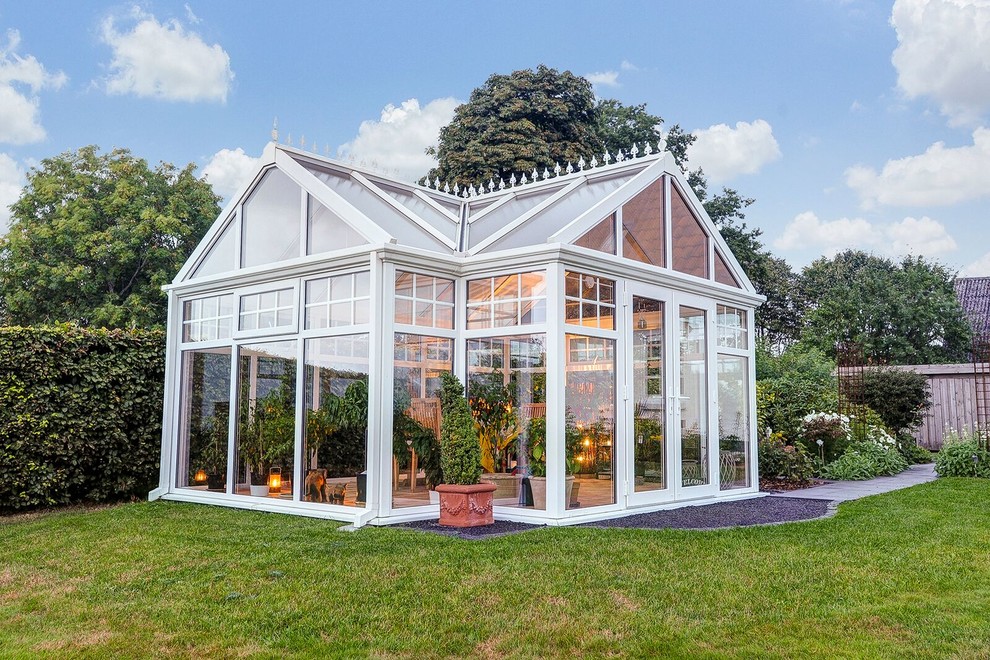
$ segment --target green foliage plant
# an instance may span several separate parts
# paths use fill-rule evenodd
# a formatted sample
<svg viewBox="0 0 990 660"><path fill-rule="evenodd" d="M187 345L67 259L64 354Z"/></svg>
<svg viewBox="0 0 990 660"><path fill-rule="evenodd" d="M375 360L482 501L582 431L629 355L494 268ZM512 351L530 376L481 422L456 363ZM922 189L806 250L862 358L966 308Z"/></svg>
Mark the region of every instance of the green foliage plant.
<svg viewBox="0 0 990 660"><path fill-rule="evenodd" d="M898 448L909 464L924 464L933 462L935 458L935 454L927 449L918 445L916 441L913 437L898 437Z"/></svg>
<svg viewBox="0 0 990 660"><path fill-rule="evenodd" d="M34 328L0 327L0 511L85 502L111 501L144 496L158 484L161 447L161 417L164 376L164 334L159 331L85 329L70 325Z"/></svg>
<svg viewBox="0 0 990 660"><path fill-rule="evenodd" d="M941 477L971 477L990 478L990 452L985 447L984 440L982 436L984 432L974 433L966 431L959 433L950 429L943 437L943 445L935 460L935 471Z"/></svg>
<svg viewBox="0 0 990 660"><path fill-rule="evenodd" d="M464 395L464 387L457 377L449 373L444 373L441 377L440 399L442 412L441 427L441 467L443 478L443 483L455 485L473 485L478 483L482 472L480 445L469 405Z"/></svg>
<svg viewBox="0 0 990 660"><path fill-rule="evenodd" d="M759 471L761 479L776 480L792 483L807 483L815 474L815 465L812 458L800 443L791 443L779 432L775 432L760 438L758 445Z"/></svg>
<svg viewBox="0 0 990 660"><path fill-rule="evenodd" d="M864 403L877 413L887 428L896 435L909 433L921 425L925 415L932 403L927 376L911 371L881 367L874 369L867 369L863 375L863 391Z"/></svg>
<svg viewBox="0 0 990 660"><path fill-rule="evenodd" d="M540 417L531 419L528 426L529 450L528 462L531 475L537 477L546 477L546 417Z"/></svg>
<svg viewBox="0 0 990 660"><path fill-rule="evenodd" d="M239 446L241 454L251 470L253 483L258 486L267 483L269 468L284 463L292 453L294 445L295 413L294 409L295 397L291 389L283 385L256 400L253 415L245 431L239 439Z"/></svg>
<svg viewBox="0 0 990 660"><path fill-rule="evenodd" d="M833 460L844 452L845 448L853 441L853 434L850 424L850 420L847 416L836 413L813 412L805 416L799 429L799 439L810 451L819 453L827 461Z"/></svg>
<svg viewBox="0 0 990 660"><path fill-rule="evenodd" d="M73 322L85 326L121 328L164 328L168 301L161 287L171 281L220 212L219 201L209 183L195 175L195 164L180 169L164 162L153 168L124 148L101 154L95 145L43 160L29 172L23 193L12 206L9 231L0 238L0 292L10 324L31 325Z"/></svg>
<svg viewBox="0 0 990 660"><path fill-rule="evenodd" d="M834 373L835 364L818 350L796 343L777 356L764 352L757 357L757 417L759 433L764 436L769 432L778 431L788 438L799 437L802 421L805 416L816 411L833 411L837 409L837 385Z"/></svg>
<svg viewBox="0 0 990 660"><path fill-rule="evenodd" d="M899 473L908 468L908 462L894 445L882 445L875 442L868 441L851 443L839 458L825 466L821 472L822 476L828 479L843 480L862 480L871 479L878 476L891 476Z"/></svg>
<svg viewBox="0 0 990 660"><path fill-rule="evenodd" d="M513 391L504 381L502 371L496 370L471 379L468 389L468 401L478 434L482 455L482 466L488 472L503 472L505 454L511 450L521 431L514 405Z"/></svg>

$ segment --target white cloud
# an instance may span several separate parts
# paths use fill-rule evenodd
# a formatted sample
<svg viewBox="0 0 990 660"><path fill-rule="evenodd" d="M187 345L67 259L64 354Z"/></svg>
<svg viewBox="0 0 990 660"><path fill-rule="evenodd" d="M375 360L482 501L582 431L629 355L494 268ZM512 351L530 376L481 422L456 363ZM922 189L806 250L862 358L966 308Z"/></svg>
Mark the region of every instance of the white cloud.
<svg viewBox="0 0 990 660"><path fill-rule="evenodd" d="M799 214L786 226L782 235L774 240L773 246L782 250L791 250L814 249L830 256L848 247L873 247L882 240L882 234L866 220L862 218L841 218L837 220L822 222L815 213L808 211Z"/></svg>
<svg viewBox="0 0 990 660"><path fill-rule="evenodd" d="M689 149L688 156L692 167L701 166L709 179L717 183L725 182L740 174L753 174L759 171L763 166L780 158L781 152L778 144L772 133L772 126L762 118L750 123L739 121L733 128L725 124L714 125L708 128L693 131L696 140Z"/></svg>
<svg viewBox="0 0 990 660"><path fill-rule="evenodd" d="M620 65L620 69L623 71L639 71L639 67L627 60L623 60Z"/></svg>
<svg viewBox="0 0 990 660"><path fill-rule="evenodd" d="M113 17L106 18L102 27L102 40L113 49L109 76L105 81L105 90L111 94L130 94L173 101L214 101L225 102L234 76L230 66L230 57L219 44L208 45L197 33L187 30L175 19L160 24L156 18L134 10L132 15L138 21L130 31L118 32Z"/></svg>
<svg viewBox="0 0 990 660"><path fill-rule="evenodd" d="M940 109L954 125L977 123L990 107L990 4L984 0L897 0L894 4L890 20L896 31L899 44L891 57L898 74L898 86L911 98L929 96L940 104Z"/></svg>
<svg viewBox="0 0 990 660"><path fill-rule="evenodd" d="M201 176L210 183L216 193L224 198L228 199L237 192L253 173L258 163L258 158L248 156L241 147L234 149L222 149L214 154L204 167Z"/></svg>
<svg viewBox="0 0 990 660"><path fill-rule="evenodd" d="M9 206L18 200L25 181L25 170L8 154L0 153L0 235L5 234L8 228L11 215Z"/></svg>
<svg viewBox="0 0 990 660"><path fill-rule="evenodd" d="M925 206L947 205L979 198L990 194L990 129L980 128L973 132L973 145L947 149L943 142L936 142L922 154L888 161L880 173L868 166L858 165L848 168L845 173L846 183L859 194L863 207L870 208L876 205Z"/></svg>
<svg viewBox="0 0 990 660"><path fill-rule="evenodd" d="M618 80L619 73L615 71L610 70L608 71L588 73L584 76L593 86L600 87L617 87L621 86Z"/></svg>
<svg viewBox="0 0 990 660"><path fill-rule="evenodd" d="M7 44L0 42L0 142L15 144L25 144L44 140L46 133L40 122L40 101L37 95L42 89L59 89L66 83L67 77L63 72L49 73L33 55L22 56L17 53L20 43L20 33L16 30L7 30Z"/></svg>
<svg viewBox="0 0 990 660"><path fill-rule="evenodd" d="M988 252L979 259L969 264L960 271L959 276L964 277L985 277L990 276L990 252Z"/></svg>
<svg viewBox="0 0 990 660"><path fill-rule="evenodd" d="M462 102L450 97L433 100L421 107L419 101L415 98L404 101L399 107L389 104L384 108L378 121L368 120L362 122L354 139L340 146L338 150L338 157L373 163L389 171L397 171L400 177L410 180L415 180L425 175L436 163L435 158L425 153L426 148L437 144L440 129L452 120L455 108Z"/></svg>
<svg viewBox="0 0 990 660"><path fill-rule="evenodd" d="M877 225L863 218L842 218L831 221L822 221L811 210L797 215L785 228L783 233L773 243L774 247L781 250L808 250L831 256L845 249L863 249L893 256L901 256L909 254L937 257L954 251L959 247L942 223L927 216L919 218L907 217L898 222Z"/></svg>

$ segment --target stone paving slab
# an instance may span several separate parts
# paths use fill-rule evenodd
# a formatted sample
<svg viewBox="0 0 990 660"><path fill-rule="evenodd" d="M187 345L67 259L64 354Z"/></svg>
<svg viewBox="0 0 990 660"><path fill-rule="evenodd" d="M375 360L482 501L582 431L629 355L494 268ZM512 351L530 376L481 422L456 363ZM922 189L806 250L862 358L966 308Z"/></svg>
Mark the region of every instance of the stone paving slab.
<svg viewBox="0 0 990 660"><path fill-rule="evenodd" d="M839 481L809 488L770 495L770 497L803 498L843 502L893 491L932 481L937 478L933 463L910 466L907 470L897 475L878 477L870 480L862 481Z"/></svg>

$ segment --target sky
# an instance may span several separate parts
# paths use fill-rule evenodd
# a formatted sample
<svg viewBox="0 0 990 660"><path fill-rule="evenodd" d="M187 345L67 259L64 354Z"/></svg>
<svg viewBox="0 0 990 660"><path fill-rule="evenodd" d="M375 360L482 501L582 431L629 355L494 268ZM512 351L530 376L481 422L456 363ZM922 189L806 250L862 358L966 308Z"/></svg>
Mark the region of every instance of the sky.
<svg viewBox="0 0 990 660"><path fill-rule="evenodd" d="M490 75L545 65L588 77L598 96L638 105L696 135L689 166L704 168L712 192L727 186L756 201L746 211L746 225L761 229L766 246L798 269L821 256L854 247L892 258L913 254L936 260L966 276L990 276L990 0L795 0L788 2L597 2L574 0L483 5L464 2L362 2L154 1L135 3L0 0L0 234L30 171L44 159L94 143L105 151L122 146L151 163L195 164L220 195L231 197L250 174L277 121L280 141L371 166L412 182L433 164L425 152L461 102Z"/></svg>

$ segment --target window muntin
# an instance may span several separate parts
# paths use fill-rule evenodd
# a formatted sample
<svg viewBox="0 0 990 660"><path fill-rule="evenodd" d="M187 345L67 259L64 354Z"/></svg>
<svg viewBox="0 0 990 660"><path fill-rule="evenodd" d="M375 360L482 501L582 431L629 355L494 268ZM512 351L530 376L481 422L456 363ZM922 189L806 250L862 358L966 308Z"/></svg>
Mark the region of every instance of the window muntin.
<svg viewBox="0 0 990 660"><path fill-rule="evenodd" d="M280 328L288 328L293 326L295 322L294 290L290 288L281 289L241 295L240 299L239 322L238 330L243 331L253 331Z"/></svg>
<svg viewBox="0 0 990 660"><path fill-rule="evenodd" d="M402 324L445 329L454 329L454 280L403 271L397 271L395 283L395 323Z"/></svg>
<svg viewBox="0 0 990 660"><path fill-rule="evenodd" d="M467 328L472 329L500 328L543 323L546 321L546 286L545 273L541 271L534 271L468 281Z"/></svg>
<svg viewBox="0 0 990 660"><path fill-rule="evenodd" d="M614 280L569 271L565 275L565 323L612 330L615 326L615 285Z"/></svg>
<svg viewBox="0 0 990 660"><path fill-rule="evenodd" d="M228 294L188 300L183 303L183 342L198 342L227 339L231 338L233 314L233 294Z"/></svg>
<svg viewBox="0 0 990 660"><path fill-rule="evenodd" d="M747 311L741 309L719 304L716 311L716 331L717 343L718 347L744 350L748 349L748 330Z"/></svg>
<svg viewBox="0 0 990 660"><path fill-rule="evenodd" d="M366 271L333 276L306 282L305 301L305 317L304 326L306 330L330 328L364 324L370 321L370 273Z"/></svg>

